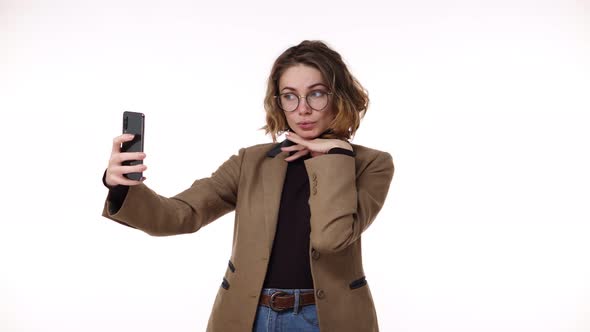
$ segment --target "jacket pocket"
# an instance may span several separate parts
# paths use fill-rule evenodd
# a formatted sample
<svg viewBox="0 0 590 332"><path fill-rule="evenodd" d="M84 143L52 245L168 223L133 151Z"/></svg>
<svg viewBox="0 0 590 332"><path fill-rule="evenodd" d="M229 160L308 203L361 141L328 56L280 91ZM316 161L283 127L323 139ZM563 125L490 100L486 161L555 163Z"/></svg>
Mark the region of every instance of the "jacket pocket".
<svg viewBox="0 0 590 332"><path fill-rule="evenodd" d="M221 282L221 287L227 290L228 288L229 290L230 285L226 278L224 276L222 283Z"/></svg>
<svg viewBox="0 0 590 332"><path fill-rule="evenodd" d="M359 288L366 285L367 283L365 276L351 282L349 285L349 286L351 290Z"/></svg>

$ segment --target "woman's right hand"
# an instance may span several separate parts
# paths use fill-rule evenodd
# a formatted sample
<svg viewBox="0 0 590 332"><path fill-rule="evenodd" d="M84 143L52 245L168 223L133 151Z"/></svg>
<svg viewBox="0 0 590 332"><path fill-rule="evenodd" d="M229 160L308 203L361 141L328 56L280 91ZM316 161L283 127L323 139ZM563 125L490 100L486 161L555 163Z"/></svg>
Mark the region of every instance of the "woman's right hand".
<svg viewBox="0 0 590 332"><path fill-rule="evenodd" d="M135 135L132 134L123 134L113 139L112 151L106 173L105 182L109 187L113 187L117 185L121 185L132 186L140 184L145 178L139 181L131 180L125 177L124 174L136 172L142 172L146 170L147 166L142 164L131 166L126 166L122 165L122 161L133 160L143 160L147 156L142 152L121 152L121 144L124 142L131 141Z"/></svg>

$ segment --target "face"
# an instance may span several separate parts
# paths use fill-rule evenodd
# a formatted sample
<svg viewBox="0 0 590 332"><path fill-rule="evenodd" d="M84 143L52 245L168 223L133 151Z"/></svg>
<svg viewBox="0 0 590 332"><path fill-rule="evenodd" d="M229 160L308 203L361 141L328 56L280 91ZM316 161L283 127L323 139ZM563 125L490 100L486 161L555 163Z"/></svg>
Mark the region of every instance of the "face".
<svg viewBox="0 0 590 332"><path fill-rule="evenodd" d="M294 111L290 112L283 111L289 126L295 133L305 139L315 139L321 134L329 128L331 122L334 118L334 114L332 106L332 96L328 95L328 105L324 109L320 111L312 109L308 104L306 98L301 98L297 107ZM315 68L304 65L297 65L289 68L282 74L279 80L279 94L288 93L293 93L298 96L303 96L311 94L311 98L329 92L328 86L324 80L320 71Z"/></svg>

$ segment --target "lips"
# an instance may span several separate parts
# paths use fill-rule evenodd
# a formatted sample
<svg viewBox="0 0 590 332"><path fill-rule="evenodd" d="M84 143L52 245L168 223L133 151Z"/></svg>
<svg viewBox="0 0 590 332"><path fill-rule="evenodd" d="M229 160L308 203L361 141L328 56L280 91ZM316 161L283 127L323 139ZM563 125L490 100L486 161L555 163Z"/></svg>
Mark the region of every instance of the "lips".
<svg viewBox="0 0 590 332"><path fill-rule="evenodd" d="M305 130L307 130L311 129L315 126L315 122L305 121L297 123L299 127Z"/></svg>

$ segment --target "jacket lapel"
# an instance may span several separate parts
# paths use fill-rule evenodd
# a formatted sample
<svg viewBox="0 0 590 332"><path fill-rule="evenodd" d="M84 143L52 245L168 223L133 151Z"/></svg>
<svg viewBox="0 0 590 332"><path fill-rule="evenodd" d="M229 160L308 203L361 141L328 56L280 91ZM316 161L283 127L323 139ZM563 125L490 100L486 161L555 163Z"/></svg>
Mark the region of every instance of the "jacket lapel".
<svg viewBox="0 0 590 332"><path fill-rule="evenodd" d="M273 154L270 152L263 166L263 173L264 207L265 225L267 238L266 242L268 245L269 254L271 252L277 225L281 196L288 163L284 160L288 154L287 152L280 152Z"/></svg>

